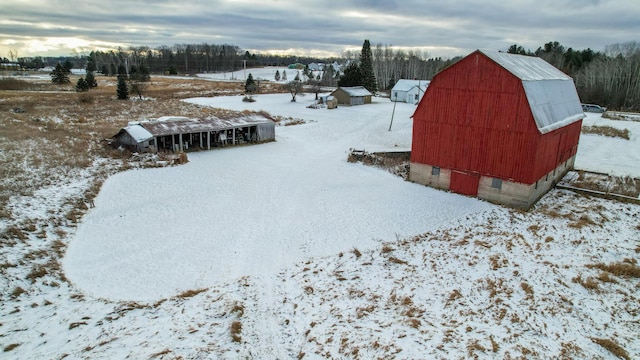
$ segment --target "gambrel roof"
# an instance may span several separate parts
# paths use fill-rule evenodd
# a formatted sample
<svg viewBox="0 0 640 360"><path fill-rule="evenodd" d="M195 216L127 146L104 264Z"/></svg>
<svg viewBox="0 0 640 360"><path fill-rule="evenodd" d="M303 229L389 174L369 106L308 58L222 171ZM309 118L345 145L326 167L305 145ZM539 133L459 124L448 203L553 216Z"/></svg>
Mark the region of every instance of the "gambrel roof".
<svg viewBox="0 0 640 360"><path fill-rule="evenodd" d="M562 72L542 59L537 57L511 54L491 51L477 50L492 60L522 81L523 87L529 103L531 111L539 131L544 134L584 118L585 116L572 78Z"/></svg>

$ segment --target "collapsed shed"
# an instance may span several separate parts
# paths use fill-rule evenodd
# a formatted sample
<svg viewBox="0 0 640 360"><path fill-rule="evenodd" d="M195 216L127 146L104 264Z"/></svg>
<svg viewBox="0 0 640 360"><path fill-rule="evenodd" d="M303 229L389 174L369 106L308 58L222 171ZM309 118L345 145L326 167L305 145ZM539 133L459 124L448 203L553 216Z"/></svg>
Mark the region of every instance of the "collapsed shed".
<svg viewBox="0 0 640 360"><path fill-rule="evenodd" d="M275 140L275 123L270 117L260 114L251 114L226 119L213 117L203 118L191 118L175 116L162 117L157 119L130 123L119 131L113 138L113 145L117 147L123 147L136 152L151 152L166 151L181 152L196 149L208 149L246 143L261 143Z"/></svg>

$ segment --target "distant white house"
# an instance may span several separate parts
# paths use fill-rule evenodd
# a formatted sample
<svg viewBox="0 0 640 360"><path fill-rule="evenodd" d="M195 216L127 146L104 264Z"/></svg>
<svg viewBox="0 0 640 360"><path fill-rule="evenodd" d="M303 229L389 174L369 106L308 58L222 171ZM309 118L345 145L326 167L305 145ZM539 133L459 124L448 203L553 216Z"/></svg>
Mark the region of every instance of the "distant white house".
<svg viewBox="0 0 640 360"><path fill-rule="evenodd" d="M404 102L408 103L415 104L419 103L427 88L430 82L431 81L425 80L416 80L400 79L394 86L391 91L390 98L391 101Z"/></svg>

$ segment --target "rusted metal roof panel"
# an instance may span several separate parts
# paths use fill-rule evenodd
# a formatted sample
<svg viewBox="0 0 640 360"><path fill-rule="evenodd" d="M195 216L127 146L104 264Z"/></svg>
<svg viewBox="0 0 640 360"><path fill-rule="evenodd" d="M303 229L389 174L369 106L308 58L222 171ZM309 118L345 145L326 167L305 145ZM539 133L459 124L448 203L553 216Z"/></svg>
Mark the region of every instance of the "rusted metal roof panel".
<svg viewBox="0 0 640 360"><path fill-rule="evenodd" d="M216 131L247 126L252 126L265 123L272 123L271 119L261 115L256 114L226 119L216 118L197 118L175 117L163 117L158 119L140 122L139 125L141 126L154 136L164 136L168 135Z"/></svg>

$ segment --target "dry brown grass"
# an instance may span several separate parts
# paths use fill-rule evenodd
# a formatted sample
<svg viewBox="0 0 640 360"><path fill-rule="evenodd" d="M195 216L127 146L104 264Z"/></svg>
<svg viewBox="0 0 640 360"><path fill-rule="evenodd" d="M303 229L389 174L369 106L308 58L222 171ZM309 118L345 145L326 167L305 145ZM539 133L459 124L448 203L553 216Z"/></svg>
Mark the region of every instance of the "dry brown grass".
<svg viewBox="0 0 640 360"><path fill-rule="evenodd" d="M202 288L200 289L195 289L187 290L175 296L177 298L181 298L183 299L193 297L199 294L208 290L207 288Z"/></svg>
<svg viewBox="0 0 640 360"><path fill-rule="evenodd" d="M586 278L588 279L583 280L580 275L572 279L572 282L582 285L585 289L596 291L594 292L599 292L600 290L598 281L597 280L591 277Z"/></svg>
<svg viewBox="0 0 640 360"><path fill-rule="evenodd" d="M627 140L631 139L630 138L630 133L628 129L624 129L622 130L618 129L608 126L583 126L581 132L587 134L592 134L601 135L609 137L620 138Z"/></svg>
<svg viewBox="0 0 640 360"><path fill-rule="evenodd" d="M195 105L179 101L185 97L241 94L243 83L206 81L194 78L190 80L153 78L145 94L150 100L116 100L116 79L99 76L99 86L86 93L76 93L71 86L56 86L45 80L38 82L29 81L28 91L3 90L0 83L0 136L0 209L6 209L7 200L14 195L30 195L36 190L77 169L84 169L90 166L96 157L119 157L118 153L106 145L104 139L112 137L119 129L130 121L173 115L196 117L216 116L225 117L233 116L236 112ZM77 221L79 214L71 212L67 215L70 221ZM0 216L10 218L11 214L4 210ZM78 79L73 76L72 83ZM13 109L22 109L18 113Z"/></svg>
<svg viewBox="0 0 640 360"><path fill-rule="evenodd" d="M21 344L16 343L12 343L4 347L3 351L6 352L12 351L13 350L21 345Z"/></svg>
<svg viewBox="0 0 640 360"><path fill-rule="evenodd" d="M614 341L609 339L597 338L591 338L592 341L606 349L613 354L620 358L627 360L631 359L628 352L621 346Z"/></svg>
<svg viewBox="0 0 640 360"><path fill-rule="evenodd" d="M239 343L242 341L241 333L242 329L242 325L240 321L233 321L230 328L231 336L233 341Z"/></svg>
<svg viewBox="0 0 640 360"><path fill-rule="evenodd" d="M640 278L640 268L637 264L630 262L619 262L617 263L609 264L609 265L602 263L587 265L588 268L595 268L601 270L619 277L625 277Z"/></svg>

